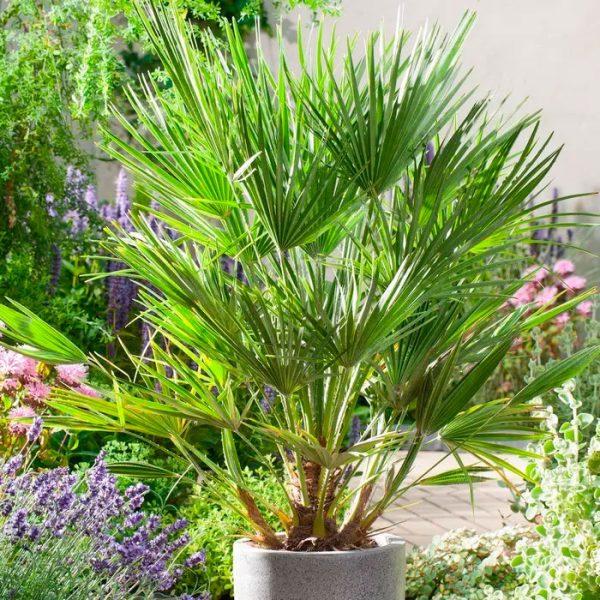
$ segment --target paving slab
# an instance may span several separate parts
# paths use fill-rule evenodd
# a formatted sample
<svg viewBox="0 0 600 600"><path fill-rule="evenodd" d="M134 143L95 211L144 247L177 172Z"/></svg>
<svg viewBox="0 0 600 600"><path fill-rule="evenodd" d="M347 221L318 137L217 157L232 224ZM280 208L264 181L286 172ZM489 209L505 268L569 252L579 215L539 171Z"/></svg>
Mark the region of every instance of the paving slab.
<svg viewBox="0 0 600 600"><path fill-rule="evenodd" d="M471 503L469 486L461 485L417 487L411 489L376 523L376 527L386 528L390 531L404 538L411 547L428 545L434 537L452 529L461 528L469 528L480 532L489 531L508 525L519 525L527 523L522 515L513 513L509 507L514 496L508 487L500 485L500 479L475 484L473 488L474 498L474 509ZM454 468L458 465L454 459L443 452L423 452L417 459L411 474L413 480L431 468L430 475ZM516 487L522 487L522 482L512 473L508 478ZM524 464L513 457L505 457L522 468ZM473 464L467 457L463 457L466 464Z"/></svg>

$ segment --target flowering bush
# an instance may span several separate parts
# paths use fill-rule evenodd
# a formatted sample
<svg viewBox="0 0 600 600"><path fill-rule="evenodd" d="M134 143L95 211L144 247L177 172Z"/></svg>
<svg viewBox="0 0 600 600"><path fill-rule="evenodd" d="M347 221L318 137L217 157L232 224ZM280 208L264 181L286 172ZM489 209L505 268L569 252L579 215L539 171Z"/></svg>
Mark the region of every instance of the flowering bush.
<svg viewBox="0 0 600 600"><path fill-rule="evenodd" d="M176 560L190 538L183 532L187 521L180 519L164 527L160 516L141 511L147 487L139 483L119 493L115 477L109 474L103 455L99 455L82 480L65 468L36 472L28 469L31 459L30 452L24 451L8 459L0 469L0 598L32 599L36 598L86 600L90 599L148 597L155 592L170 590L182 576L185 568L193 569L204 563L205 557L203 551L189 556L183 565ZM26 450L30 450L43 426L38 417L28 432ZM198 598L209 598L205 593ZM194 598L186 593L185 598Z"/></svg>
<svg viewBox="0 0 600 600"><path fill-rule="evenodd" d="M86 384L87 367L80 364L50 366L8 349L0 348L0 397L2 404L0 427L1 443L0 453L4 450L5 455L14 452L15 447L21 447L31 426L31 419L36 415L44 413L46 406L45 402L51 392L51 387L74 390L84 395L94 397L98 395L96 391Z"/></svg>
<svg viewBox="0 0 600 600"><path fill-rule="evenodd" d="M587 281L585 277L575 274L575 264L564 257L555 262L550 269L543 266L529 266L521 276L529 279L509 300L507 305L513 308L517 308L530 305L532 310L542 308L551 309L559 306L569 299L584 291L587 285ZM569 321L581 318L589 318L592 313L593 304L591 300L584 300L570 310L565 310L545 325L544 347L546 352L554 358L558 355L555 336ZM521 339L521 343L527 342Z"/></svg>

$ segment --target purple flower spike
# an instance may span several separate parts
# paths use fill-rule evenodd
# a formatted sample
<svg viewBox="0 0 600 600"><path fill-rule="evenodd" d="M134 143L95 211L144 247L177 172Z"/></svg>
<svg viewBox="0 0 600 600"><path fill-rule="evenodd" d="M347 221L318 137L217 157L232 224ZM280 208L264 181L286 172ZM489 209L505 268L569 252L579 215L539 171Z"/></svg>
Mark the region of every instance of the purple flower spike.
<svg viewBox="0 0 600 600"><path fill-rule="evenodd" d="M206 555L205 551L200 551L191 555L185 562L185 566L189 568L193 568L200 565L204 565L206 560Z"/></svg>
<svg viewBox="0 0 600 600"><path fill-rule="evenodd" d="M85 194L85 202L88 208L93 211L97 213L98 207L98 203L96 189L92 184L87 186Z"/></svg>
<svg viewBox="0 0 600 600"><path fill-rule="evenodd" d="M23 457L21 454L17 454L6 461L2 467L2 473L9 476L15 475L18 470L23 464Z"/></svg>
<svg viewBox="0 0 600 600"><path fill-rule="evenodd" d="M276 391L271 387L266 384L263 388L264 397L261 400L261 406L266 414L270 413L274 405L276 397Z"/></svg>
<svg viewBox="0 0 600 600"><path fill-rule="evenodd" d="M35 443L40 436L43 430L43 422L42 418L38 416L39 417L35 417L31 426L27 431L26 435L27 441L31 444Z"/></svg>
<svg viewBox="0 0 600 600"><path fill-rule="evenodd" d="M434 146L432 142L429 142L426 147L425 154L425 163L427 166L431 165L434 159L435 155L435 151Z"/></svg>
<svg viewBox="0 0 600 600"><path fill-rule="evenodd" d="M101 206L100 211L100 215L104 220L108 222L112 222L116 217L115 210L114 206L109 202L107 202Z"/></svg>
<svg viewBox="0 0 600 600"><path fill-rule="evenodd" d="M52 254L50 268L50 281L48 291L49 295L54 295L57 291L62 270L62 254L59 246L55 243L54 243L51 250Z"/></svg>
<svg viewBox="0 0 600 600"><path fill-rule="evenodd" d="M351 428L349 435L349 445L352 446L356 444L360 440L362 429L361 421L359 416L355 415L352 419Z"/></svg>

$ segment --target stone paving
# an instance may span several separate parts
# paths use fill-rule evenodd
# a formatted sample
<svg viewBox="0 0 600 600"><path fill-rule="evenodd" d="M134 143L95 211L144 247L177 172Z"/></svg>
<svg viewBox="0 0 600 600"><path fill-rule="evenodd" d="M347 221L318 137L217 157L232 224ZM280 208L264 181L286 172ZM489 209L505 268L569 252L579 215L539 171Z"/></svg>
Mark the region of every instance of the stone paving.
<svg viewBox="0 0 600 600"><path fill-rule="evenodd" d="M469 485L459 485L418 487L412 489L380 519L376 526L392 532L402 537L412 546L421 546L429 544L433 537L449 530L463 527L481 531L488 531L508 525L517 525L527 523L522 516L511 511L510 503L513 496L507 487L501 487L496 480L473 485L475 505L471 506ZM417 476L433 466L446 455L442 452L423 452L417 459L413 472ZM447 458L438 466L433 468L432 473L457 467L453 458ZM514 464L522 464L513 457L505 457ZM518 483L519 479L511 475L510 479ZM467 464L469 459L464 457Z"/></svg>

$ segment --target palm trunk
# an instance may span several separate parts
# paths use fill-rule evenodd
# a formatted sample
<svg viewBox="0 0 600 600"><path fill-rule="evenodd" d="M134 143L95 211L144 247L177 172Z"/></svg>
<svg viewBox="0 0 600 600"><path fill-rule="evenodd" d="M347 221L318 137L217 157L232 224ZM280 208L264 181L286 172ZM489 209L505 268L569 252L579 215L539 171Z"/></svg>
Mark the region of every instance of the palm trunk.
<svg viewBox="0 0 600 600"><path fill-rule="evenodd" d="M368 547L372 544L360 525L362 516L357 514L356 520L346 525L340 530L336 518L328 515L336 496L336 490L343 476L343 470L327 473L323 473L323 466L304 460L303 465L305 488L308 494L308 499L303 493L298 477L291 481L291 497L295 512L297 516L296 521L291 527L284 545L285 549L293 551L313 551L344 550ZM321 478L328 476L323 499L320 503ZM372 490L363 490L360 497L364 499L363 513Z"/></svg>

